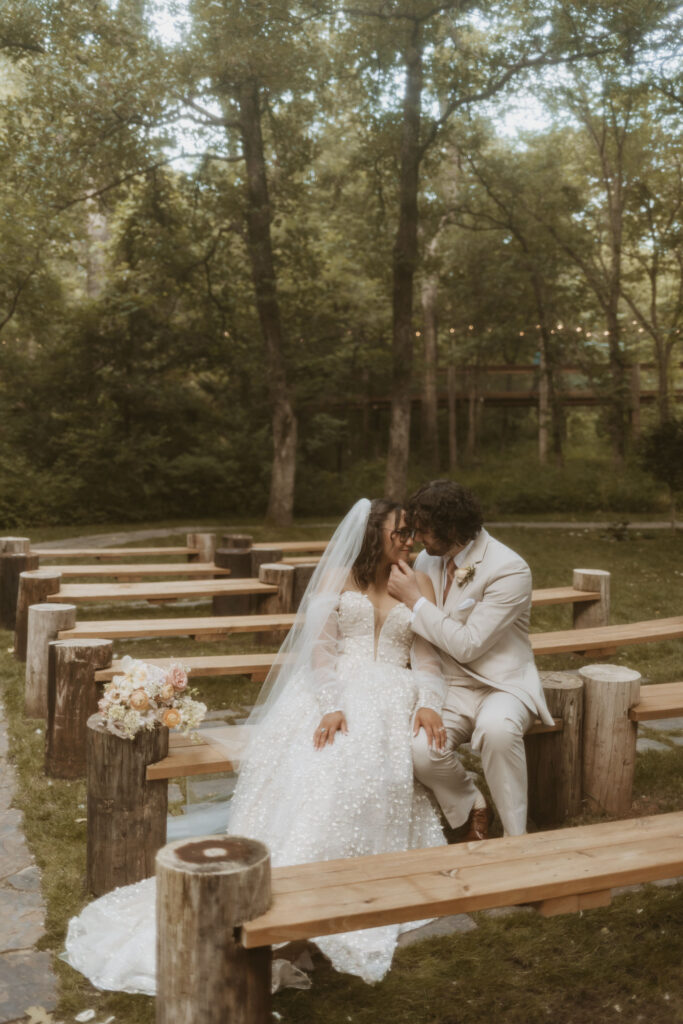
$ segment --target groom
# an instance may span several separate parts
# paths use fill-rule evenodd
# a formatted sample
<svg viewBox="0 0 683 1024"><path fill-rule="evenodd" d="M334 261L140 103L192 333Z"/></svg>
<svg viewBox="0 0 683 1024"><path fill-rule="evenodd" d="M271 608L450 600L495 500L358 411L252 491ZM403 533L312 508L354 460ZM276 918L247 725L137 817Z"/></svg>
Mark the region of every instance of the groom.
<svg viewBox="0 0 683 1024"><path fill-rule="evenodd" d="M480 507L472 492L454 482L441 479L422 486L407 503L407 519L424 547L414 566L429 575L434 585L436 604L421 595L412 569L404 561L392 568L388 592L412 609L412 630L439 648L447 693L442 711L443 729L440 747L429 742L440 726L436 713L422 708L415 723L419 730L414 742L415 777L433 791L451 827L469 823L467 839L485 839L488 833L489 812L455 751L467 740L481 756L484 774L507 835L518 835L526 832L527 806L527 777L524 735L537 715L549 725L553 722L545 701L528 636L532 573L520 556L490 536L483 527Z"/></svg>

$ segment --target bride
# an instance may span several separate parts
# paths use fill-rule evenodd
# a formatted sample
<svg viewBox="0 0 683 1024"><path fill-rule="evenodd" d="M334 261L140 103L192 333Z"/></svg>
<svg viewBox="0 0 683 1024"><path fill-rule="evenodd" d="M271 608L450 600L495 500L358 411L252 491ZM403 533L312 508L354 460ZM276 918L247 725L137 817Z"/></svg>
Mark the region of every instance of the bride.
<svg viewBox="0 0 683 1024"><path fill-rule="evenodd" d="M425 791L413 778L410 733L424 727L429 741L439 747L444 738L439 717L444 692L438 655L428 642L411 632L409 609L389 596L386 588L391 565L407 555L413 542L401 506L391 501L363 499L356 503L337 529L306 590L299 615L262 690L249 722L254 728L230 807L229 832L264 841L276 866L441 845L445 842L437 815ZM102 896L69 923L65 958L100 988L154 993L154 879L149 879ZM390 925L313 939L337 969L373 982L381 979L390 967L400 929L411 926ZM435 600L428 577L417 574L425 596Z"/></svg>

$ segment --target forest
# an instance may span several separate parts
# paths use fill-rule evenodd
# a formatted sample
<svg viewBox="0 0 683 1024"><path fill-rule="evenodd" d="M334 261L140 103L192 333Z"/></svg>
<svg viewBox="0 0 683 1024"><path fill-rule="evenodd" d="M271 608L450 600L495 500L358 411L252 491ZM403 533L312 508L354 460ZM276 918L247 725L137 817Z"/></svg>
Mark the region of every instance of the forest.
<svg viewBox="0 0 683 1024"><path fill-rule="evenodd" d="M646 471L641 436L676 429L683 389L683 67L680 57L682 5L666 0L287 0L31 0L4 0L0 18L0 514L6 530L35 524L128 521L188 515L259 515L284 526L296 515L336 514L361 494L398 496L435 474L461 475L498 513L664 509L661 487Z"/></svg>

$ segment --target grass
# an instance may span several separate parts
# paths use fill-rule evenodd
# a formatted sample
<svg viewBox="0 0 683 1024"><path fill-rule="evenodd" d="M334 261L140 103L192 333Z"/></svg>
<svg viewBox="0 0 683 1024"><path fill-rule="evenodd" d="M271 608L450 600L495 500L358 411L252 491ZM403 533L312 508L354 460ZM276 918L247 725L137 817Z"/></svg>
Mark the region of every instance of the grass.
<svg viewBox="0 0 683 1024"><path fill-rule="evenodd" d="M318 954L311 992L284 992L275 997L274 1008L286 1024L385 1024L487 1024L492 1020L510 1024L591 1024L614 1021L655 1024L683 1024L683 884L665 888L652 887L618 896L611 907L549 920L521 911L506 916L477 914L477 930L400 950L386 980L373 988L332 970ZM85 904L85 783L45 779L43 772L43 722L23 718L23 670L10 655L11 634L0 635L0 676L11 735L11 754L18 768L17 805L24 810L26 835L41 869L49 914L41 947L60 953L68 919ZM608 569L612 574L612 622L681 614L683 536L660 532L620 542L601 538L596 532L504 528L496 529L496 536L522 553L532 566L536 587L568 583L574 566ZM154 1019L154 1001L141 996L97 992L71 968L55 960L62 993L56 1019L68 1021L85 1008L93 1006L100 1021L113 1014L119 1024L150 1024ZM683 747L672 745L666 751L648 751L638 756L632 814L637 815L683 808ZM682 678L680 642L625 648L614 660L638 669L646 681L661 682ZM184 640L132 641L116 652L143 656L248 650L255 640L247 635L205 645ZM238 708L252 702L257 687L245 678L201 681L202 698L213 708ZM558 607L534 611L533 629L545 630L569 626L570 610ZM88 609L88 617L137 616L141 611L123 604L115 609ZM583 663L575 656L542 658L541 668L574 668ZM143 612L145 616L187 614L187 609L170 606ZM314 532L304 523L287 535L306 538ZM275 536L269 528L253 529L255 536Z"/></svg>

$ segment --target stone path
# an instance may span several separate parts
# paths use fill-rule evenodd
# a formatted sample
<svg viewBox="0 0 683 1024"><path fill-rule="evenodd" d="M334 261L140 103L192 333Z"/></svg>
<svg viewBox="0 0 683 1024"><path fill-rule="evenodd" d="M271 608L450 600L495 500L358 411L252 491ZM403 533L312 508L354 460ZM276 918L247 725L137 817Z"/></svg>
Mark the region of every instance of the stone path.
<svg viewBox="0 0 683 1024"><path fill-rule="evenodd" d="M51 954L34 948L44 931L45 907L40 888L40 873L30 853L22 831L23 812L11 807L15 786L15 770L8 760L8 738L3 706L0 702L0 1024L24 1020L26 1012L30 1007L41 1007L49 1011L55 1007L57 1000L57 985L51 962Z"/></svg>

